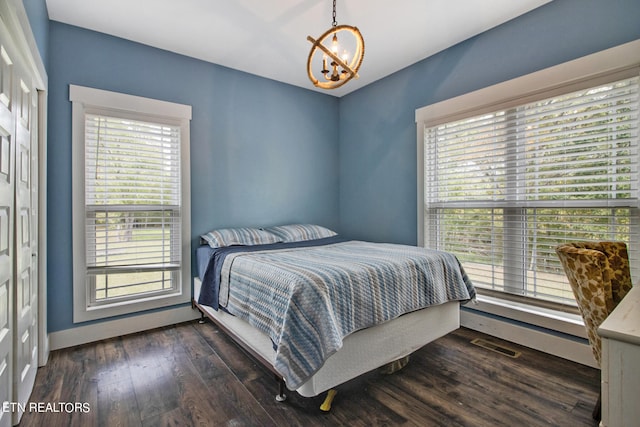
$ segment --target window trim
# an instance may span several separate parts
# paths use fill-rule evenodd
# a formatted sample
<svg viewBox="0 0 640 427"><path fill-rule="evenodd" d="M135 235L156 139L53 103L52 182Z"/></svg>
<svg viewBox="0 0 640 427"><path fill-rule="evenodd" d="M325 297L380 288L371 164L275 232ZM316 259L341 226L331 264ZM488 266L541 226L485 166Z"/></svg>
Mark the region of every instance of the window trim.
<svg viewBox="0 0 640 427"><path fill-rule="evenodd" d="M76 323L122 315L190 302L191 297L191 267L190 150L190 122L192 115L191 106L120 93L73 85L69 85L69 98L72 103L72 186L73 228L73 322ZM84 139L85 113L95 110L119 112L145 120L171 123L180 127L181 137L181 212L182 220L181 237L182 263L178 291L170 294L140 298L134 301L124 301L90 307L85 271L86 265L84 187Z"/></svg>
<svg viewBox="0 0 640 427"><path fill-rule="evenodd" d="M581 89L610 81L638 75L640 71L640 39L513 79L416 109L415 113L417 152L417 244L423 247L425 242L424 229L424 128L526 103ZM582 321L574 315L523 303L510 303L508 299L482 295L480 288L478 300L481 304L473 305L470 309L498 315L512 320L521 321L549 329L584 337L584 331L575 328L575 324Z"/></svg>

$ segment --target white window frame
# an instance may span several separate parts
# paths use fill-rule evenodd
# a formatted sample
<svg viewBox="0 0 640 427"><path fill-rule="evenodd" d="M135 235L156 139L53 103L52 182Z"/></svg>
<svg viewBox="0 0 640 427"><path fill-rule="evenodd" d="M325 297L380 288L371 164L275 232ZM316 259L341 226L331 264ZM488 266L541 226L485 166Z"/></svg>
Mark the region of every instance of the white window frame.
<svg viewBox="0 0 640 427"><path fill-rule="evenodd" d="M640 39L625 44L485 88L423 107L416 110L415 117L417 128L417 216L418 244L423 247L425 243L424 229L424 179L425 175L424 154L424 128L494 111L498 105L502 108L519 105L627 77L633 74L638 75L640 64ZM503 297L478 295L478 304L471 307L473 309L580 337L586 337L582 319L578 314L561 311L509 300L507 295Z"/></svg>
<svg viewBox="0 0 640 427"><path fill-rule="evenodd" d="M72 157L73 255L74 323L82 322L133 313L185 303L191 300L191 271L190 176L190 132L191 106L131 95L74 85L69 85L69 97L72 102ZM128 116L155 122L172 122L180 127L181 144L181 252L180 281L175 292L167 294L99 305L89 305L89 293L86 276L85 213L85 177L84 156L85 114L93 110L112 111Z"/></svg>

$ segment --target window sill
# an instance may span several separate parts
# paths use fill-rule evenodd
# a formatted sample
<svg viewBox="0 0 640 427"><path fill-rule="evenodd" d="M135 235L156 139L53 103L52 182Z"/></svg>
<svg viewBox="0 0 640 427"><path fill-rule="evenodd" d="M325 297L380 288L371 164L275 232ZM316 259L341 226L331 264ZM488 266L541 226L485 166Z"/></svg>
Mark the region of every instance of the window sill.
<svg viewBox="0 0 640 427"><path fill-rule="evenodd" d="M524 303L507 300L485 295L477 295L477 303L471 303L464 306L464 310L472 310L481 312L532 325L549 330L586 339L587 339L586 330L582 319L580 315L530 305Z"/></svg>
<svg viewBox="0 0 640 427"><path fill-rule="evenodd" d="M178 292L174 293L141 299L91 307L76 307L73 322L77 323L136 313L185 303L190 301L190 295L184 292Z"/></svg>

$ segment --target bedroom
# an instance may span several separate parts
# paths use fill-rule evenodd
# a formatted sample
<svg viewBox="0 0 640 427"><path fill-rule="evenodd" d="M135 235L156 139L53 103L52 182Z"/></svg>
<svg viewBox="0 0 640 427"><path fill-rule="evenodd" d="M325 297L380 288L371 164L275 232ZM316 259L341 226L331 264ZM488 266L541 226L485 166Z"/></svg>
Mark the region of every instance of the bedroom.
<svg viewBox="0 0 640 427"><path fill-rule="evenodd" d="M427 104L481 88L640 38L640 30L634 17L640 14L638 1L579 1L555 0L530 13L455 46L342 98L335 98L54 21L49 21L43 1L24 1L48 76L48 84L47 329L52 350L126 332L159 326L158 316L176 322L195 316L187 305L164 310L161 316L152 315L118 318L107 327L103 321L80 326L73 323L71 169L71 127L68 87L71 83L187 104L193 107L191 138L192 144L191 181L193 249L199 235L217 227L302 222L320 223L351 238L409 244L417 243L415 155L415 110Z"/></svg>

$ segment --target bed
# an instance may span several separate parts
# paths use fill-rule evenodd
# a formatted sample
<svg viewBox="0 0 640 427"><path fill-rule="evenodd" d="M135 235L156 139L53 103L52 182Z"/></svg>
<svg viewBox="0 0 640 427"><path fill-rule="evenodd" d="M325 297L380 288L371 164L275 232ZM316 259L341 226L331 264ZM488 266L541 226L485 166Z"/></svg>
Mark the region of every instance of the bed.
<svg viewBox="0 0 640 427"><path fill-rule="evenodd" d="M327 228L311 224L293 224L262 229L244 228L214 230L202 236L204 244L196 250L198 276L194 280L194 306L269 369L280 379L281 389L277 400L283 400L283 386L305 397L316 396L366 372L407 356L419 348L459 327L459 305L475 298L475 291L458 260L452 254L410 246L346 240Z"/></svg>

